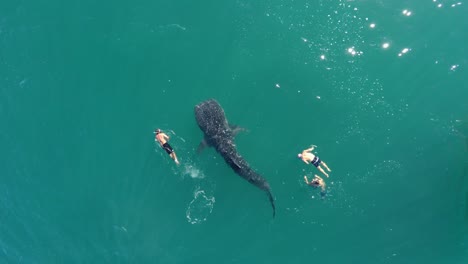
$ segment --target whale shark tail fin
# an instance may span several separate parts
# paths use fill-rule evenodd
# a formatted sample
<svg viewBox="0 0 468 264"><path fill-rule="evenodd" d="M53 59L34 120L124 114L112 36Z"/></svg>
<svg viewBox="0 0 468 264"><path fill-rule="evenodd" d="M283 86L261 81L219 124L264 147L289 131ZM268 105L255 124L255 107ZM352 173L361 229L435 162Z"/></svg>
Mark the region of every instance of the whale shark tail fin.
<svg viewBox="0 0 468 264"><path fill-rule="evenodd" d="M274 199L272 195L270 190L268 190L266 191L270 202L272 206L273 212L273 219L275 216L275 208Z"/></svg>

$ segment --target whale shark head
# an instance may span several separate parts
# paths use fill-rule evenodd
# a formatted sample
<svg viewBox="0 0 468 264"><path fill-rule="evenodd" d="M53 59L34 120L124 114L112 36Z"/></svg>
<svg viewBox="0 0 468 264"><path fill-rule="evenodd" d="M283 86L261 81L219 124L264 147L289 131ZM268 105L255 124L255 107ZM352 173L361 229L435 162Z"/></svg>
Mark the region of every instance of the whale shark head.
<svg viewBox="0 0 468 264"><path fill-rule="evenodd" d="M218 135L225 134L229 129L223 108L219 104L216 100L210 99L199 104L195 106L195 114L196 120L201 130L208 136L213 136Z"/></svg>

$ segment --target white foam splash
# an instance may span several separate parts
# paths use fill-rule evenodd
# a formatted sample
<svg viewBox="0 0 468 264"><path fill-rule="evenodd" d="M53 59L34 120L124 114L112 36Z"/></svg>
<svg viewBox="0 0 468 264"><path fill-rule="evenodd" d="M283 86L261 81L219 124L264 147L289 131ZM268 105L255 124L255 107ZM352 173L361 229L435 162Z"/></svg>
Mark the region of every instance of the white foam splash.
<svg viewBox="0 0 468 264"><path fill-rule="evenodd" d="M412 49L406 48L405 48L397 55L400 57L410 51Z"/></svg>
<svg viewBox="0 0 468 264"><path fill-rule="evenodd" d="M195 167L191 165L185 165L184 169L184 173L188 175L192 178L201 179L205 178L205 176L202 171Z"/></svg>
<svg viewBox="0 0 468 264"><path fill-rule="evenodd" d="M354 46L349 48L348 47L347 52L353 56L358 55L358 56L363 54L363 52L361 51L356 51Z"/></svg>
<svg viewBox="0 0 468 264"><path fill-rule="evenodd" d="M457 63L456 65L452 65L450 68L451 71L455 71L459 66Z"/></svg>
<svg viewBox="0 0 468 264"><path fill-rule="evenodd" d="M411 16L412 12L406 9L402 11L402 14L406 16Z"/></svg>

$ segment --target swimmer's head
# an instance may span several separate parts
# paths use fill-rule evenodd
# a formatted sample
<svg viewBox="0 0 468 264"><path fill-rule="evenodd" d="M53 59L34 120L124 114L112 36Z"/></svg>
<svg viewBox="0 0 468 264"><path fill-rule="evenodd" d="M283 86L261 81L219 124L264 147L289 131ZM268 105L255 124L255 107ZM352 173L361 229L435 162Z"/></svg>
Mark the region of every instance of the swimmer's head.
<svg viewBox="0 0 468 264"><path fill-rule="evenodd" d="M298 154L297 156L298 158L302 158L302 154Z"/></svg>
<svg viewBox="0 0 468 264"><path fill-rule="evenodd" d="M161 133L161 130L160 129L157 129L153 132L157 134Z"/></svg>

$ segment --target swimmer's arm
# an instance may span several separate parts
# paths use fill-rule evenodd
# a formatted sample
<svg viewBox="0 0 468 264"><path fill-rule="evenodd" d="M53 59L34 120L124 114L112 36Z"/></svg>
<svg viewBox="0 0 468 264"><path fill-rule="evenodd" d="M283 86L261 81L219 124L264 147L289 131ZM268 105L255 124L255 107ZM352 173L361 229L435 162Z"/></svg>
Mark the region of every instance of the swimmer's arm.
<svg viewBox="0 0 468 264"><path fill-rule="evenodd" d="M168 136L165 134L163 135L166 140L169 140L169 136Z"/></svg>
<svg viewBox="0 0 468 264"><path fill-rule="evenodd" d="M305 150L305 152L312 152L314 150L315 146L311 146L311 148Z"/></svg>
<svg viewBox="0 0 468 264"><path fill-rule="evenodd" d="M309 184L307 177L308 176L304 176L305 183L308 184Z"/></svg>
<svg viewBox="0 0 468 264"><path fill-rule="evenodd" d="M303 159L303 160L306 164L310 164L309 163L308 161Z"/></svg>

